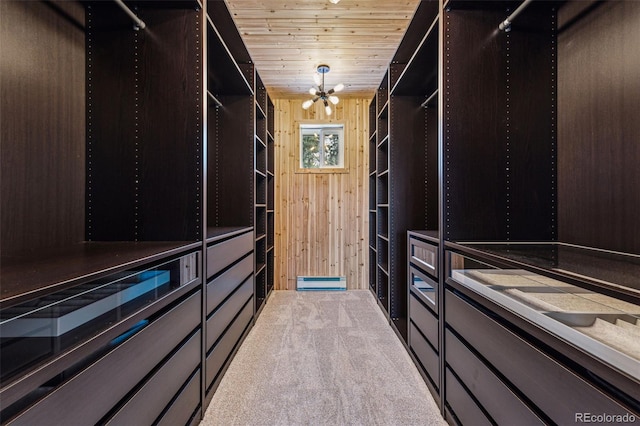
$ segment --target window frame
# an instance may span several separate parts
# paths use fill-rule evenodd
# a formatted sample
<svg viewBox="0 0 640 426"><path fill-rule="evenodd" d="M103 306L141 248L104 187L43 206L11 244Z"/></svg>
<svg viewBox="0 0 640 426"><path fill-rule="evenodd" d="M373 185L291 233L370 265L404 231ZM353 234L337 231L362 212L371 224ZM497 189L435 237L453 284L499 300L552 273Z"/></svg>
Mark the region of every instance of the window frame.
<svg viewBox="0 0 640 426"><path fill-rule="evenodd" d="M349 173L348 164L347 134L346 130L347 126L345 121L311 120L302 120L295 123L297 136L297 147L296 151L297 155L296 162L297 160L296 173ZM340 148L342 155L342 167L329 167L307 168L302 168L302 137L304 128L315 128L331 128L342 127L342 139Z"/></svg>

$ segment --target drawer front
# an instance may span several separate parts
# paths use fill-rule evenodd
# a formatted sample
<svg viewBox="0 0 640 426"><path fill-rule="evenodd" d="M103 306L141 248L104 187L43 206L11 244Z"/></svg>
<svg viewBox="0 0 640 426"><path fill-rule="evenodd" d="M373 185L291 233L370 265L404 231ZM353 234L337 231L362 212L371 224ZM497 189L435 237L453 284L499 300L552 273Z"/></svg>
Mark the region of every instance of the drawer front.
<svg viewBox="0 0 640 426"><path fill-rule="evenodd" d="M225 362L233 350L253 316L253 298L251 298L233 323L218 342L211 353L207 358L206 363L206 383L208 388L224 365Z"/></svg>
<svg viewBox="0 0 640 426"><path fill-rule="evenodd" d="M409 237L409 256L410 262L414 264L418 267L437 279L438 275L438 250L436 246L415 238L416 237Z"/></svg>
<svg viewBox="0 0 640 426"><path fill-rule="evenodd" d="M201 292L197 292L143 329L136 334L69 380L15 419L15 424L33 425L38 424L95 424L106 414L187 336L201 323ZM100 398L96 397L98 388Z"/></svg>
<svg viewBox="0 0 640 426"><path fill-rule="evenodd" d="M425 339L415 327L414 323L410 323L410 346L413 352L416 357L424 367L427 373L438 388L439 381L439 369L438 354L429 345Z"/></svg>
<svg viewBox="0 0 640 426"><path fill-rule="evenodd" d="M211 246L207 248L207 278L211 277L246 254L253 250L254 237L252 231Z"/></svg>
<svg viewBox="0 0 640 426"><path fill-rule="evenodd" d="M461 425L484 426L492 425L492 423L486 416L464 388L452 373L450 369L446 367L445 374L446 385L445 386L446 400Z"/></svg>
<svg viewBox="0 0 640 426"><path fill-rule="evenodd" d="M215 343L245 304L249 298L253 295L253 276L250 276L233 294L230 299L225 302L207 321L207 327L206 331L207 339L207 351Z"/></svg>
<svg viewBox="0 0 640 426"><path fill-rule="evenodd" d="M200 404L200 369L198 369L189 380L187 384L176 399L158 422L157 425L167 426L186 425L189 421ZM144 409L144 407L139 407L139 409Z"/></svg>
<svg viewBox="0 0 640 426"><path fill-rule="evenodd" d="M439 350L438 327L438 320L429 309L422 305L415 295L411 294L409 301L410 305L410 319L425 336L431 345L437 350Z"/></svg>
<svg viewBox="0 0 640 426"><path fill-rule="evenodd" d="M253 255L246 257L227 271L207 284L207 314L211 313L217 307L250 275L253 273L254 264Z"/></svg>
<svg viewBox="0 0 640 426"><path fill-rule="evenodd" d="M434 313L438 314L438 284L424 273L412 265L409 266L410 277L410 281L409 283L411 291L429 307Z"/></svg>
<svg viewBox="0 0 640 426"><path fill-rule="evenodd" d="M192 336L130 400L108 421L108 425L139 425L152 424L170 402L199 364L201 355L200 350L201 333L197 332ZM162 392L157 391L162 388Z"/></svg>
<svg viewBox="0 0 640 426"><path fill-rule="evenodd" d="M472 352L447 329L445 338L447 363L497 424L540 425L545 424L529 408L499 379L489 369L481 360L474 356Z"/></svg>
<svg viewBox="0 0 640 426"><path fill-rule="evenodd" d="M472 306L453 293L448 292L446 299L447 322L492 365L500 372L556 423L561 424L574 423L574 413L603 413L624 415L628 412L613 400L585 381Z"/></svg>

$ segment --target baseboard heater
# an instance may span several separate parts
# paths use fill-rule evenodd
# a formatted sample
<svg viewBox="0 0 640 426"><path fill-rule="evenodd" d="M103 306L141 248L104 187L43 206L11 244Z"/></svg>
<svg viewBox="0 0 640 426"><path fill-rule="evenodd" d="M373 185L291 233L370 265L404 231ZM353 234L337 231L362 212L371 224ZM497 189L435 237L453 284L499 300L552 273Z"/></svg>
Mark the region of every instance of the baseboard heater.
<svg viewBox="0 0 640 426"><path fill-rule="evenodd" d="M342 276L297 276L297 290L303 291L308 290L347 290L346 277Z"/></svg>

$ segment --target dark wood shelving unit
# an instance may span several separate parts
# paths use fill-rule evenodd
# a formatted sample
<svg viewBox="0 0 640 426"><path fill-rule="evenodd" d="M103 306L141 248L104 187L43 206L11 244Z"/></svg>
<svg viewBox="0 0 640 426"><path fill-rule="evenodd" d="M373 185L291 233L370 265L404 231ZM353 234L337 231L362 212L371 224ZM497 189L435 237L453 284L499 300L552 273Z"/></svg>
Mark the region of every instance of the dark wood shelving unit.
<svg viewBox="0 0 640 426"><path fill-rule="evenodd" d="M266 132L267 154L267 167L266 171L267 175L267 201L266 205L267 211L267 221L266 225L267 239L267 243L266 247L267 253L266 276L266 287L267 298L274 288L274 272L275 262L274 264L275 224L275 140L274 136L275 132L275 106L269 94L265 92L266 102Z"/></svg>
<svg viewBox="0 0 640 426"><path fill-rule="evenodd" d="M256 313L259 314L273 287L273 277L274 211L274 198L275 194L274 179L274 140L273 136L274 130L274 106L260 78L256 73L255 105L256 113L255 140L256 159L254 172L256 193L255 198L255 220L256 292L255 305Z"/></svg>
<svg viewBox="0 0 640 426"><path fill-rule="evenodd" d="M187 422L200 416L202 406L199 391L185 386L202 371L199 347L202 280L200 269L203 226L202 211L203 68L199 49L184 49L185 45L200 46L204 17L194 1L140 3L134 11L154 32L132 30L132 21L115 2L6 2L2 3L0 34L6 59L31 70L28 74L12 76L3 72L1 82L3 89L1 134L2 206L13 206L3 210L1 227L2 353L16 353L29 362L0 384L2 423L16 418L25 423L101 423L112 417L131 424L151 416L151 421L161 420L165 410L173 411L176 421ZM20 337L22 331L46 311L29 311L37 303L55 303L62 311L87 303L89 311L103 312L101 317L43 337ZM146 272L160 266L157 299L118 290L129 303L104 312L81 294L99 294L102 286L138 286L126 278L137 276L145 289L157 284L145 281ZM85 383L93 383L92 390L113 377L114 383L98 402L92 400ZM128 404L136 405L134 394L150 396L144 415L127 409ZM164 381L165 397L152 395L143 378ZM137 368L109 369L108 364L133 365L132 354L143 355ZM167 368L177 362L185 367L165 381ZM60 321L53 310L43 321ZM169 333L164 327L168 322L176 325ZM144 328L133 327L144 320Z"/></svg>
<svg viewBox="0 0 640 426"><path fill-rule="evenodd" d="M32 71L22 76L2 74L2 205L12 205L2 213L1 267L2 351L25 358L25 369L12 371L0 384L2 422L20 419L31 424L41 423L54 405L50 417L55 423L197 424L240 344L253 324L259 296L264 300L273 286L274 200L274 108L224 1L126 2L147 27L134 31L131 19L116 2L1 2L1 39L15 57L9 59ZM52 335L46 342L63 342L43 359L35 350L44 340L32 337L22 339L15 333L32 323L31 304L69 299L96 309L82 293L105 297L102 286L116 287L124 279L120 292L127 302L115 316L80 326L78 335ZM87 386L104 388L100 402L91 403ZM161 285L156 301L144 292ZM144 288L139 300L126 288ZM14 318L16 310L26 310L26 320ZM75 401L85 401L81 410L70 405ZM153 284L154 273L164 281ZM129 359L143 353L143 361ZM134 276L141 284L126 281ZM104 380L115 380L105 388Z"/></svg>
<svg viewBox="0 0 640 426"><path fill-rule="evenodd" d="M628 214L640 205L634 189L638 185L637 151L628 146L638 132L638 121L623 119L636 108L628 95L637 58L622 44L614 42L638 35L637 5L627 2L531 2L513 19L508 32L497 28L523 2L463 1L449 0L440 9L436 2L421 2L370 108L370 261L371 287L402 340L408 335L408 349L447 420L453 424L530 422L564 423L587 405L607 411L638 414L637 377L619 371L614 365L633 370L639 362L628 358L605 360L590 351L590 343L578 350L528 313L514 312L509 302L476 284L466 271L515 274L510 285L517 286L517 279L549 280L622 303L638 304L638 287L630 283L628 271L635 269L639 250L637 224ZM521 372L540 368L542 388L532 385ZM557 388L570 382L582 393L580 400L568 397ZM398 230L407 231L408 246L398 245ZM559 325L557 329L571 337L576 332ZM396 263L408 268L403 278ZM409 296L399 303L394 296L404 294ZM495 405L496 397L510 403ZM611 79L598 79L595 75L611 75Z"/></svg>
<svg viewBox="0 0 640 426"><path fill-rule="evenodd" d="M536 320L521 320L532 313L493 292L451 276L465 270L505 272L557 286L568 286L566 292L581 292L614 304L626 301L638 306L637 289L626 285L624 275L640 251L636 222L629 213L640 205L636 189L640 181L637 167L638 151L628 145L639 132L638 121L625 119L636 107L632 70L638 61L625 41L638 35L638 5L630 2L532 2L517 15L507 33L497 28L522 2L448 1L442 14L446 52L442 66L447 70L438 93L443 97L443 181L443 254L446 260L445 331L448 341L445 352L447 384L444 390L448 418L468 423L469 399L487 420L502 423L527 417L546 423L573 422L572 413L596 407L606 412L639 413L638 377L619 372L615 359L599 359L586 345L579 349L558 333L574 333L568 324L559 322L556 329ZM514 398L508 409L496 407L479 393L506 391L525 398ZM584 253L621 260L604 279L593 258L586 262ZM528 382L519 372L534 366L542 372L535 385ZM568 397L558 388L572 380L581 397L579 401ZM514 350L521 350L515 371L500 360ZM471 364L478 371L494 369L505 379L501 382L488 372L472 377L466 369ZM472 336L481 334L506 350L486 347ZM555 306L559 318L571 311ZM640 360L629 361L637 371ZM523 291L514 277L512 285Z"/></svg>
<svg viewBox="0 0 640 426"><path fill-rule="evenodd" d="M370 110L370 126L375 126L375 150L370 155L370 160L375 166L375 185L371 179L370 198L376 197L375 220L370 219L371 237L378 235L374 240L378 268L376 288L379 302L402 340L406 343L408 339L407 279L406 232L412 229L438 229L438 199L439 195L438 168L438 118L437 109L422 105L438 89L438 12L439 6L437 1L421 1L415 13L414 17L392 61L371 105L377 105L376 111Z"/></svg>

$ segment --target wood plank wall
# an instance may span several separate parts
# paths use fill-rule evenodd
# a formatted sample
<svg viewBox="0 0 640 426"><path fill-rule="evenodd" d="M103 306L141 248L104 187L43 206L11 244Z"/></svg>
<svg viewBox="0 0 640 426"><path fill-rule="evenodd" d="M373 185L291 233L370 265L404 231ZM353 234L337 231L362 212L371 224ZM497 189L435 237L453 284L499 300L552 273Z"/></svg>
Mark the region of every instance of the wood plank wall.
<svg viewBox="0 0 640 426"><path fill-rule="evenodd" d="M296 276L305 275L347 276L347 289L368 289L368 111L369 99L341 99L332 116L327 118L320 102L306 111L301 108L301 99L280 99L274 101L275 109L275 269L275 290L296 290ZM309 120L344 122L345 126L344 138L348 173L296 173L298 166L298 128L301 120L308 124Z"/></svg>

